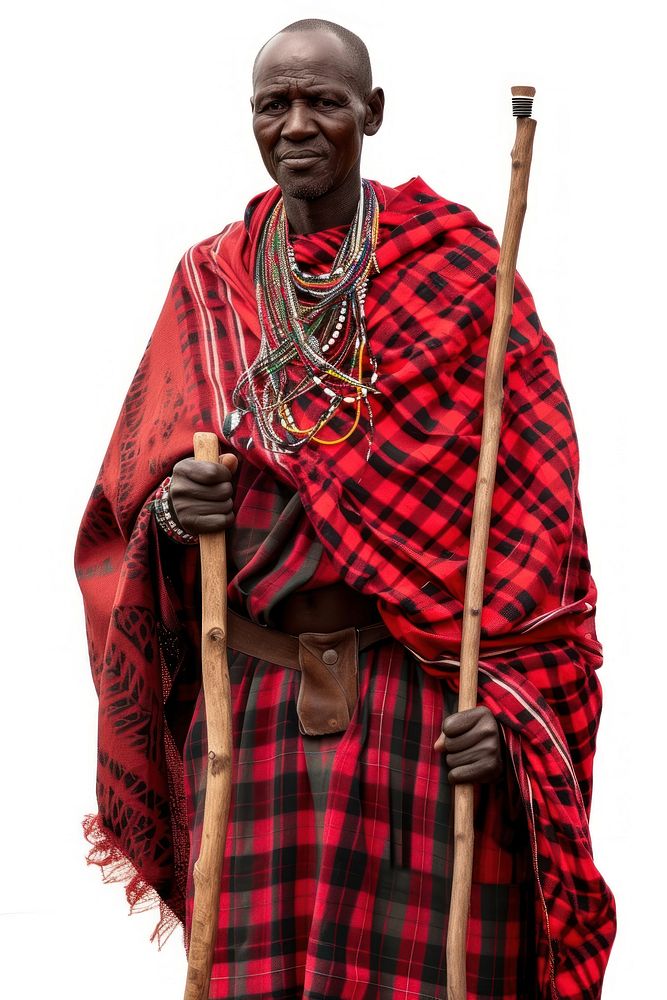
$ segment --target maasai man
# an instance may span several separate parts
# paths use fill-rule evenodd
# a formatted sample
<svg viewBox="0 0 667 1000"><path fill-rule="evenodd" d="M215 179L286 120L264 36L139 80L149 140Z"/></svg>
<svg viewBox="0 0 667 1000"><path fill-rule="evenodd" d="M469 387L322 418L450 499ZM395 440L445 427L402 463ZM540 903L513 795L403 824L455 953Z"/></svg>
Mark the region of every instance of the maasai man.
<svg viewBox="0 0 667 1000"><path fill-rule="evenodd" d="M592 584L578 499L576 441L553 350L524 283L518 278L506 371L507 394L489 551L478 709L456 712L456 673L473 490L480 435L484 362L493 313L497 242L472 212L437 195L418 177L395 189L360 178L361 146L383 123L384 93L373 85L367 51L359 38L329 22L301 21L276 34L261 50L254 66L253 125L261 156L276 186L250 203L243 219L186 253L124 406L81 529L76 561L85 599L92 668L100 699L98 814L85 822L93 859L114 879L126 875L133 904L154 894L163 909L159 932L191 919L192 861L199 853L206 768L205 720L199 680L196 535L227 528L235 756L234 783L210 996L244 999L442 997L446 984L445 944L452 863L451 785L462 780L476 783L475 857L468 943L469 998L598 998L614 930L613 899L593 863L587 820L600 698ZM198 465L190 456L193 430L214 430L224 443L221 463Z"/></svg>

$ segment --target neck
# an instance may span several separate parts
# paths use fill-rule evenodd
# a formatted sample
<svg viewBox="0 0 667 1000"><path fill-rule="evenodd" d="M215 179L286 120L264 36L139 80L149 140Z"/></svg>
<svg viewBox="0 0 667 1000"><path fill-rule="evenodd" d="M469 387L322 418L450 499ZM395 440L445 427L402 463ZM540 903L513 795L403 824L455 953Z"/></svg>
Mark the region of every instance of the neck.
<svg viewBox="0 0 667 1000"><path fill-rule="evenodd" d="M298 199L283 193L283 201L290 229L295 234L307 234L351 223L357 210L361 185L360 173L357 169L344 181L343 185L318 198L310 200Z"/></svg>

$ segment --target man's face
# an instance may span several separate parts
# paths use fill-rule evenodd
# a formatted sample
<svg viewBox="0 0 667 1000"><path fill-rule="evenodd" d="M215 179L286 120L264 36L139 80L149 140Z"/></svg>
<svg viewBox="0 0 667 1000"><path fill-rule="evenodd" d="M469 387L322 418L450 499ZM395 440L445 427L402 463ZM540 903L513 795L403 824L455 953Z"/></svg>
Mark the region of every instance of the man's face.
<svg viewBox="0 0 667 1000"><path fill-rule="evenodd" d="M279 34L267 44L256 62L252 103L254 132L265 167L285 194L296 199L313 200L339 188L358 166L370 108L359 91L354 66L343 42L329 32L313 31L309 32Z"/></svg>

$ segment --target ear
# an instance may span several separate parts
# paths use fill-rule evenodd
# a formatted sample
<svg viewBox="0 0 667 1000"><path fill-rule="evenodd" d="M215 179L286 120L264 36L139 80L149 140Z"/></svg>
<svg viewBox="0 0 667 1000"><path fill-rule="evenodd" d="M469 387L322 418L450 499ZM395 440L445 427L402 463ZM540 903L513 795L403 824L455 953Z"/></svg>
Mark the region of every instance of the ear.
<svg viewBox="0 0 667 1000"><path fill-rule="evenodd" d="M364 129L365 136L372 136L376 134L380 128L383 120L385 97L382 88L373 88L366 101L366 113Z"/></svg>

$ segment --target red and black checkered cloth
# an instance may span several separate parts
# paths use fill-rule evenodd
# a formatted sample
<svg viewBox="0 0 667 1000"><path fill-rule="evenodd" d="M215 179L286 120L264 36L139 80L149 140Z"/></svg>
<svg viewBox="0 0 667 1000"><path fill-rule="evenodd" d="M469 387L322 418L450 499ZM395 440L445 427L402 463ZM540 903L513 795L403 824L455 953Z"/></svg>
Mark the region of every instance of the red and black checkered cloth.
<svg viewBox="0 0 667 1000"><path fill-rule="evenodd" d="M401 644L389 639L360 656L360 699L346 732L332 737L301 737L295 707L300 675L294 671L241 654L230 654L234 726L234 782L221 889L221 902L209 997L257 1000L268 997L388 1000L399 995L422 1000L446 996L445 948L453 863L452 798L442 754L434 749L443 716L455 710L456 696L442 680L426 674ZM467 942L468 995L476 1000L530 1000L536 996L536 896L528 829L511 764L499 781L476 788L474 868ZM208 758L204 710L200 701L185 748L186 786L193 859L200 853ZM186 915L191 923L194 885L190 879Z"/></svg>
<svg viewBox="0 0 667 1000"><path fill-rule="evenodd" d="M196 553L159 540L145 501L177 459L190 453L194 429L220 430L239 375L256 355L259 339L252 274L257 232L278 194L275 189L251 204L244 220L186 253L122 411L81 529L76 564L85 600L93 673L100 695L98 786L99 815L86 825L94 846L91 856L115 878L132 862L131 896L140 901L153 887L163 903L164 925L172 914L183 918L188 849L182 766L183 727L197 696ZM480 432L484 363L492 317L497 244L491 232L466 209L442 199L417 178L395 191L375 184L382 210L378 276L372 280L366 307L370 339L379 364L379 396L374 399L375 439L367 461L366 426L340 446L311 445L290 456L266 453L247 415L227 443L251 466L299 494L314 535L346 584L374 597L395 639L421 661L424 670L454 690L467 551ZM597 998L614 932L614 900L593 864L587 820L600 697L595 671L601 659L592 619L595 602L577 493L577 450L568 402L559 380L553 348L540 325L529 291L518 278L506 368L506 399L489 549L480 670L480 699L500 718L528 822L538 904L536 996ZM331 425L332 437L348 430L342 415ZM316 991L308 997L344 995Z"/></svg>

